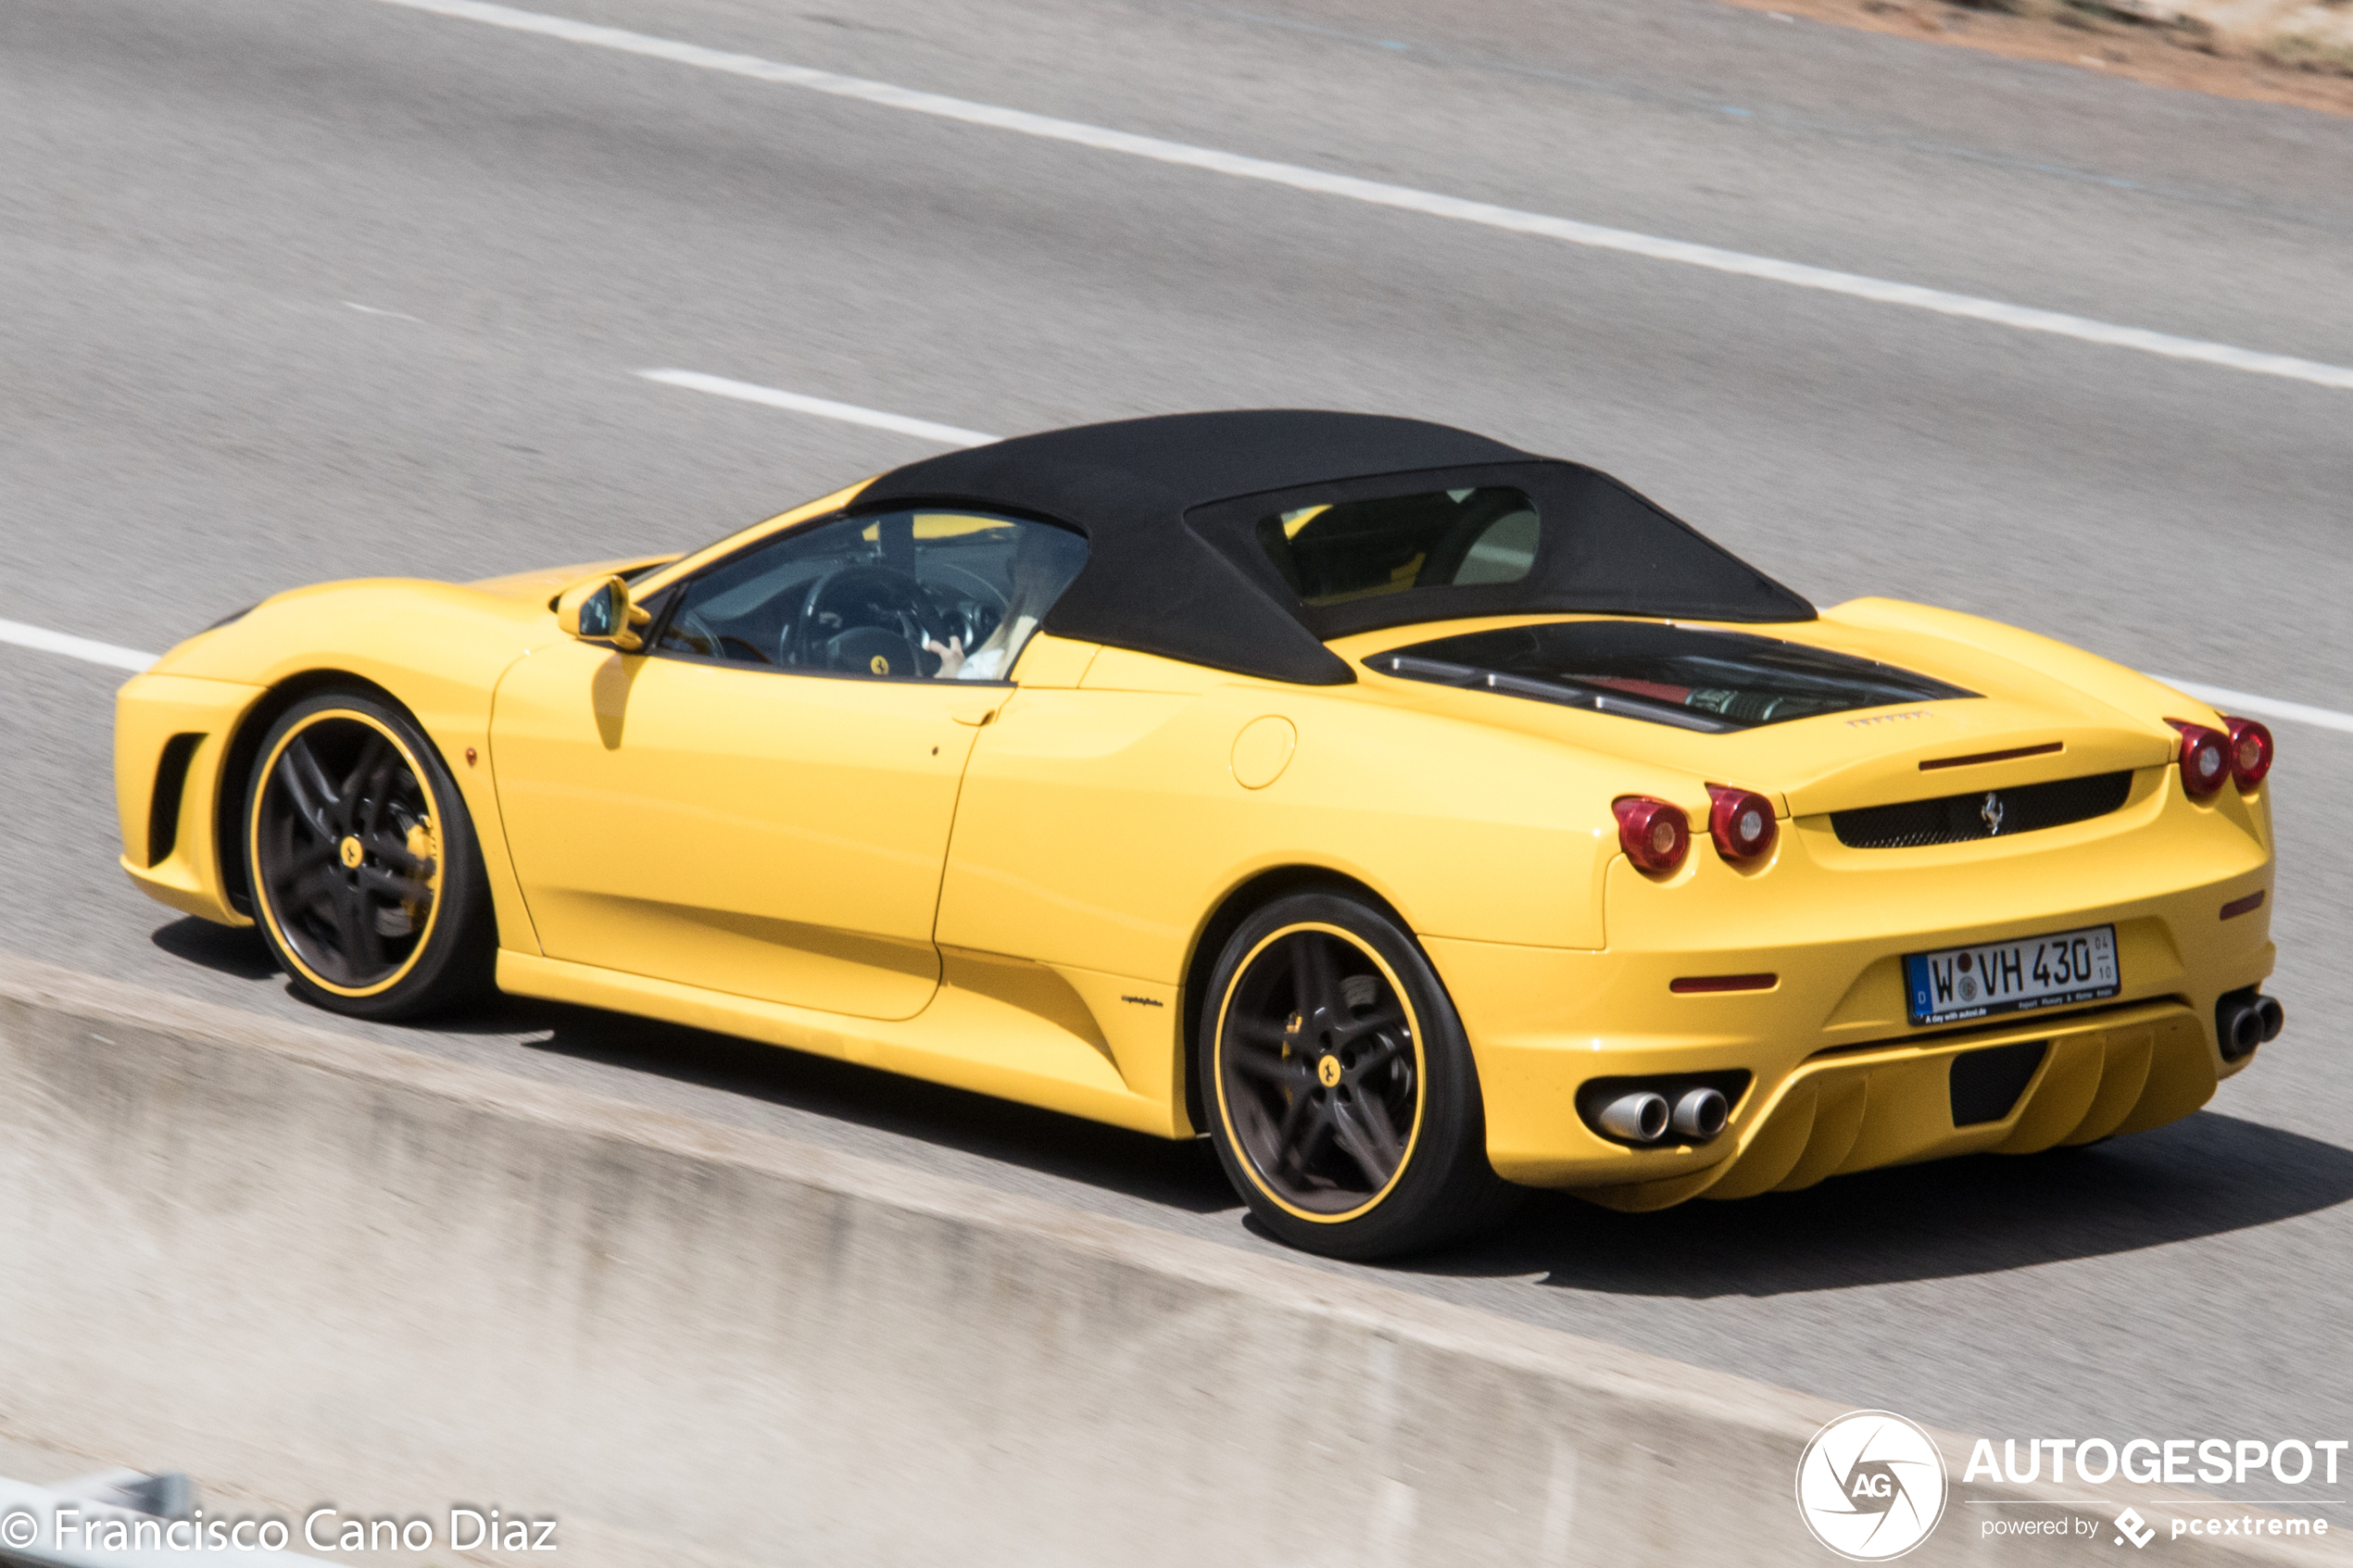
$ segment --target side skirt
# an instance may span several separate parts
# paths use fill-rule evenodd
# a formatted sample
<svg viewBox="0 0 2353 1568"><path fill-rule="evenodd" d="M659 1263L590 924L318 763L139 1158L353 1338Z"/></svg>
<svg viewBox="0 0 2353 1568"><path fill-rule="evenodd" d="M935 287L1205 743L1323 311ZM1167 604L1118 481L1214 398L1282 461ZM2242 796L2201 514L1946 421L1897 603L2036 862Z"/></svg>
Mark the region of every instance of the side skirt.
<svg viewBox="0 0 2353 1568"><path fill-rule="evenodd" d="M872 1020L742 997L606 969L502 948L497 959L497 982L503 992L635 1014L830 1057L1169 1138L1190 1137L1180 1098L1142 1074L1161 1094L1139 1093L1122 1076L1119 1057L1067 982L1057 982L1070 1004L1037 1010L1011 987L973 975L985 990L958 985L963 966L950 954L946 982L921 1013L903 1021ZM1123 985L1164 999L1154 1012L1164 1018L1178 1012L1172 988L1127 981ZM999 960L998 965L1016 964L1043 977L1057 972L1020 960ZM1051 990L1052 985L1034 980L1027 991Z"/></svg>

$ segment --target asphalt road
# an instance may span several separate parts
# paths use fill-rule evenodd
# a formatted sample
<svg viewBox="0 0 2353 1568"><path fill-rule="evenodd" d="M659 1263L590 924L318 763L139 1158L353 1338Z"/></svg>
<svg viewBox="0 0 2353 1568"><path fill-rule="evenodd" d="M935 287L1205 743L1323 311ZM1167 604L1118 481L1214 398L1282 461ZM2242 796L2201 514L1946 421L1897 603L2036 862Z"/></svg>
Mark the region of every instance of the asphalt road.
<svg viewBox="0 0 2353 1568"><path fill-rule="evenodd" d="M1530 238L357 0L10 0L0 32L0 617L152 650L278 587L358 573L469 576L703 540L931 447L917 440L647 383L634 370L675 366L987 432L1217 405L1319 404L1430 416L1613 470L1820 602L1885 592L2000 616L2183 679L2347 709L2353 394ZM540 7L700 44L1426 190L2307 358L2353 366L2353 123L1678 0L1177 4L1173 0L869 0L824 13L747 0L548 0ZM2353 1434L2344 1302L2353 1298L2353 997L2341 927L2353 890L2353 734L2281 724L2279 976L2290 1030L2205 1111L2175 1127L2070 1156L1951 1163L1835 1181L1811 1192L1629 1219L1548 1198L1507 1239L1389 1273L1409 1288L1953 1427L2001 1436L2321 1436ZM617 1018L521 1006L450 1027L378 1031L404 1043L1260 1248L1204 1148L1168 1146L844 1067ZM254 940L170 917L114 869L107 670L0 646L0 805L10 873L0 947L146 985L322 1022L285 996Z"/></svg>

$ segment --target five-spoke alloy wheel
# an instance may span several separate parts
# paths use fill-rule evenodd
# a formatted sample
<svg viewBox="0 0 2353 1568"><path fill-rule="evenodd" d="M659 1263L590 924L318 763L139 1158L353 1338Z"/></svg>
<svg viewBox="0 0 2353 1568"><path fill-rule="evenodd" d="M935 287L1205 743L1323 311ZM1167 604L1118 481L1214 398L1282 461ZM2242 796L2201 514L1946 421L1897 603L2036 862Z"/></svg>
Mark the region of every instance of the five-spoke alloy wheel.
<svg viewBox="0 0 2353 1568"><path fill-rule="evenodd" d="M333 1010L372 1018L409 1017L466 1000L486 982L493 941L479 852L459 792L430 743L406 715L366 695L334 692L300 701L278 720L260 748L245 800L247 869L257 922L299 992Z"/></svg>
<svg viewBox="0 0 2353 1568"><path fill-rule="evenodd" d="M1458 1019L1417 945L1384 913L1343 894L1310 892L1281 898L1254 913L1229 939L1212 979L1203 1021L1203 1095L1220 1160L1259 1220L1286 1242L1334 1256L1365 1258L1424 1248L1469 1231L1502 1210L1510 1192L1488 1166L1476 1072Z"/></svg>

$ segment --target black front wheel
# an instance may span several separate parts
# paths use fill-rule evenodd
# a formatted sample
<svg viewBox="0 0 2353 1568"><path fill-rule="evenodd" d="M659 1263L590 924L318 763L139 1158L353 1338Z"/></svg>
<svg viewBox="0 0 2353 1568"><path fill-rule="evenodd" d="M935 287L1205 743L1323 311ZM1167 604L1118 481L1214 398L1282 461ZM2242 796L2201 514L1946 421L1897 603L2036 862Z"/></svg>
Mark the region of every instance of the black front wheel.
<svg viewBox="0 0 2353 1568"><path fill-rule="evenodd" d="M257 923L298 993L318 1005L346 1015L384 1020L411 1017L460 1005L487 989L497 940L479 847L459 793L434 746L408 716L368 694L328 692L302 700L277 720L261 746L248 785L245 816L247 866Z"/></svg>
<svg viewBox="0 0 2353 1568"><path fill-rule="evenodd" d="M1229 940L1213 974L1203 1018L1202 1093L1221 1163L1260 1223L1290 1245L1329 1256L1362 1260L1423 1249L1467 1236L1505 1212L1515 1191L1494 1175L1485 1155L1483 1114L1476 1069L1457 1015L1417 945L1383 912L1338 893L1307 893L1281 898L1249 917Z"/></svg>

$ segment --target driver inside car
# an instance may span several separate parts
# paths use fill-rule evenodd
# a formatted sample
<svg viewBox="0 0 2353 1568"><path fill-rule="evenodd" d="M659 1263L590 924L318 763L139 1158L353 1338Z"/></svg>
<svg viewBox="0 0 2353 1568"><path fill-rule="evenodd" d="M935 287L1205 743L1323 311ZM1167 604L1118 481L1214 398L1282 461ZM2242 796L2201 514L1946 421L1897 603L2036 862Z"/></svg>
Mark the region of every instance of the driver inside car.
<svg viewBox="0 0 2353 1568"><path fill-rule="evenodd" d="M764 542L686 583L671 614L661 619L655 651L740 664L906 679L1004 680L1026 641L1087 559L1087 543L1076 533L1027 521L963 512L901 512L824 521Z"/></svg>
<svg viewBox="0 0 2353 1568"><path fill-rule="evenodd" d="M1082 540L1055 527L1019 524L1020 530L1010 569L1011 586L1003 610L992 633L967 651L959 633L943 644L926 635L923 650L938 658L934 678L1000 681L1050 607L1075 576L1086 555Z"/></svg>

